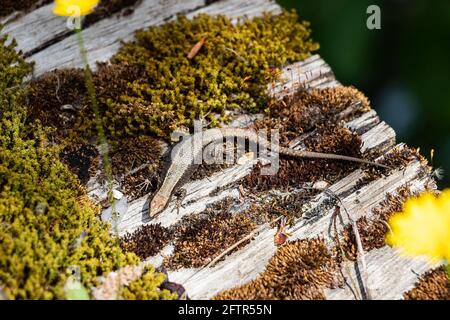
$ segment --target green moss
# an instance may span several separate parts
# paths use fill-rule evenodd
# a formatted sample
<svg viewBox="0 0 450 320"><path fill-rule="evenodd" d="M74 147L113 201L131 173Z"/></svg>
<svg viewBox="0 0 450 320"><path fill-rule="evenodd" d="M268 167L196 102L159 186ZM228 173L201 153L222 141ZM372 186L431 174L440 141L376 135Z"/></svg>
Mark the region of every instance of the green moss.
<svg viewBox="0 0 450 320"><path fill-rule="evenodd" d="M14 45L6 46L2 37L0 47L0 284L8 298L23 298L41 299L64 298L64 285L69 276L67 269L76 265L80 271L81 283L87 288L96 285L98 276L121 267L139 262L136 255L122 253L117 239L109 236L108 227L96 218L98 209L90 204L76 178L58 157L62 147L49 147L44 130L33 120L38 119L45 125L67 133L58 142L81 136L86 139L95 135L90 108L85 107L87 99L79 69L53 73L42 77L44 81L35 83L26 97L22 84L31 68L14 50ZM125 44L109 65L101 66L94 79L102 114L111 138L118 138L125 135L152 134L168 138L168 134L178 126L190 126L193 119L206 118L211 126L228 119L231 111L242 109L250 112L263 111L267 106L269 99L266 94L267 85L277 77L277 68L309 56L318 46L309 39L310 33L308 22L298 23L296 13L285 12L279 16L266 16L233 24L228 18L202 15L190 20L180 16L176 21L136 33L136 42ZM164 281L161 275L149 269L143 277L123 289L121 296L126 299L166 299L174 296L157 287ZM205 44L191 61L186 57L192 48L202 37L206 38ZM71 104L74 110L61 112L61 106ZM27 108L22 106L27 99Z"/></svg>
<svg viewBox="0 0 450 320"><path fill-rule="evenodd" d="M165 137L176 128L182 126L190 126L193 119L205 117L211 126L228 119L227 111L241 108L252 112L261 111L266 107L269 100L266 93L268 83L276 77L275 68L283 66L290 62L304 59L319 47L310 38L310 31L308 22L298 23L296 12L284 12L279 16L269 15L239 22L233 26L232 21L224 16L214 17L202 14L191 20L181 16L176 21L137 32L135 42L127 43L112 59L113 63L125 63L141 73L141 78L129 83L130 92L120 97L119 101L107 100L106 118L109 122L109 129L114 134L128 134L145 131ZM192 60L186 58L190 51L203 37L207 40Z"/></svg>
<svg viewBox="0 0 450 320"><path fill-rule="evenodd" d="M136 41L125 44L108 64L101 64L93 77L100 109L111 142L120 141L122 137L148 134L168 139L171 132L178 127L190 127L193 119L205 118L210 127L230 119L233 111L259 112L264 110L270 103L266 87L279 76L278 68L307 57L319 46L310 39L310 31L308 22L298 23L296 12L284 12L278 16L270 15L241 21L236 24L224 16L199 15L191 20L181 16L176 21L136 32ZM56 130L56 141L89 140L96 133L85 87L82 69L70 69L50 72L32 82L27 105L31 119L38 119L46 126L50 126ZM206 42L192 59L187 58L188 53L204 37ZM64 105L70 105L72 110L61 110Z"/></svg>
<svg viewBox="0 0 450 320"><path fill-rule="evenodd" d="M148 267L140 278L131 282L129 285L121 289L120 294L120 299L131 300L145 300L168 299L174 299L178 298L176 294L174 294L167 290L160 290L159 287L165 280L165 275L161 273L156 273L153 267Z"/></svg>
<svg viewBox="0 0 450 320"><path fill-rule="evenodd" d="M44 132L37 125L33 134L25 134L25 109L21 103L24 95L22 84L31 67L14 51L14 44L6 46L6 37L0 38L0 229L0 286L9 299L65 299L64 285L70 275L67 271L73 267L79 269L82 284L87 288L97 285L98 276L127 265L139 263L136 255L123 253L117 239L110 236L109 227L97 218L98 209L89 202L77 179L58 158L60 148L47 146ZM149 296L162 298L167 296L149 285L141 289ZM151 283L157 283L150 274L146 279ZM159 279L159 275L154 274L155 279Z"/></svg>

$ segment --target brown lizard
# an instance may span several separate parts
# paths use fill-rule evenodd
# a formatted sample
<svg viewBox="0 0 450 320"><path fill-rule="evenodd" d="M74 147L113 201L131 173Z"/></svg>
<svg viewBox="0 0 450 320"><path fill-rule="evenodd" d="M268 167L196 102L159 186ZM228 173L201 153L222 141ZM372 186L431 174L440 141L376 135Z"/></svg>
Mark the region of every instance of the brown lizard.
<svg viewBox="0 0 450 320"><path fill-rule="evenodd" d="M225 138L235 138L248 140L249 142L261 146L262 145L270 149L274 153L285 156L299 158L329 159L349 161L363 163L390 169L388 166L374 162L358 158L340 155L297 150L280 146L277 144L273 144L253 131L245 129L235 128L216 128L193 134L179 144L172 154L172 161L161 187L154 196L151 201L149 207L149 213L150 217L154 217L164 209L168 204L171 197L179 186L181 181L185 181L192 172L192 169L195 165L197 157L201 156L204 147L214 142L221 142Z"/></svg>

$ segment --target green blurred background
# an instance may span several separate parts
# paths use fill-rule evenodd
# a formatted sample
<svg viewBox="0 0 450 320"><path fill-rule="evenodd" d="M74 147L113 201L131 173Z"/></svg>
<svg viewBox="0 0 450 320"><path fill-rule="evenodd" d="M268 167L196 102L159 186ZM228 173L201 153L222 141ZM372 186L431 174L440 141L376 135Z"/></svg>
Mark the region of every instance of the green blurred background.
<svg viewBox="0 0 450 320"><path fill-rule="evenodd" d="M286 8L295 8L301 18L312 22L313 38L322 45L319 53L330 65L341 83L355 86L366 94L381 117L396 130L398 141L403 141L412 147L421 147L421 153L429 159L431 149L435 149L433 165L444 169L444 179L439 183L441 188L450 187L450 0L387 0L383 1L367 0L278 0L279 4ZM381 10L381 30L369 30L365 24L369 16L366 12L369 5L378 5Z"/></svg>

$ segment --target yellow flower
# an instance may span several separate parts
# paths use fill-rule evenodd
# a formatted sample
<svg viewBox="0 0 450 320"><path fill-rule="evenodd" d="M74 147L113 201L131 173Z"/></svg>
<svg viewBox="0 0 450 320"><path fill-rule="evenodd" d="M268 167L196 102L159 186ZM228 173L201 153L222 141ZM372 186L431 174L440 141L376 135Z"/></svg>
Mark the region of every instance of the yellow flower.
<svg viewBox="0 0 450 320"><path fill-rule="evenodd" d="M386 241L389 244L403 249L404 253L414 256L424 255L428 257L433 261L437 261L443 259L450 261L450 189L446 189L437 197L432 194L427 192L416 198L409 199L404 205L403 212L394 214L389 220L389 224L392 230L387 236Z"/></svg>
<svg viewBox="0 0 450 320"><path fill-rule="evenodd" d="M92 13L94 9L98 4L101 0L55 0L55 6L53 9L53 14L60 16L84 16Z"/></svg>

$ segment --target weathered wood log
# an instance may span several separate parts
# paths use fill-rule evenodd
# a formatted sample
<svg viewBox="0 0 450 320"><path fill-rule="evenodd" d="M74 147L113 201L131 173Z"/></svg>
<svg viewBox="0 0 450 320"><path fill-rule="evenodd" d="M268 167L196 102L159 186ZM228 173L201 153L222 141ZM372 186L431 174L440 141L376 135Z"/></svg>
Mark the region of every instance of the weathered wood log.
<svg viewBox="0 0 450 320"><path fill-rule="evenodd" d="M224 290L244 284L256 278L276 251L273 240L276 230L267 227L258 234L250 244L229 256L224 260L211 268L202 270L186 269L169 272L170 280L183 284L192 298L207 299ZM236 166L215 174L207 179L191 182L185 187L189 191L186 197L187 206L181 208L178 215L174 202L155 219L150 221L147 212L148 198L144 197L132 202L126 214L119 222L118 229L121 234L135 230L145 224L160 224L167 227L176 223L186 216L202 212L209 205L229 197L237 199L241 197L238 188L234 183L250 173L256 162L252 161L242 166ZM350 212L355 220L363 216L370 217L371 210L384 200L387 193L395 194L397 188L407 184L415 191L423 191L427 187L435 187L432 179L422 174L422 164L418 161L414 161L405 168L394 171L389 176L381 178L357 190L353 190L358 181L364 177L363 170L357 170L327 189L338 196L347 195L342 197L343 206ZM386 247L381 250L372 251L367 254L370 284L374 289L374 299L401 298L403 292L411 288L417 280L417 276L433 267L426 261L420 258L412 259L399 256L394 249ZM395 145L395 131L377 117L376 112L372 110L347 123L346 126L358 132L366 132L361 136L363 143L362 150L367 151L375 149L388 150L403 148L403 144ZM319 220L315 218L313 223L302 218L297 220L294 227L287 231L292 234L291 240L311 238L320 235L330 240L329 228L334 209L323 205L328 196L325 192L313 198L305 208L305 214L321 212ZM338 85L337 81L331 76L329 67L316 55L297 65L299 72L296 76L301 79L306 79L304 85L314 87L314 83L319 83L321 87ZM327 299L354 299L353 291L345 288L327 291ZM159 256L148 259L149 263L160 264L163 259ZM374 271L377 267L386 269L392 268L382 276ZM237 119L233 124L237 125L249 122ZM345 216L340 228L350 222ZM164 255L170 254L170 248L166 248ZM277 87L286 88L285 84L280 83ZM285 74L290 71L291 67L286 67ZM379 276L372 277L372 271ZM219 188L219 193L211 196Z"/></svg>
<svg viewBox="0 0 450 320"><path fill-rule="evenodd" d="M279 13L281 9L273 0L253 0L249 1L223 0L208 5L202 0L183 1L179 0L158 1L154 0L144 0L137 6L132 14L127 16L118 15L99 21L83 31L90 63L94 67L96 61L106 61L119 49L121 41L132 40L135 30L163 23L174 18L178 13L192 17L200 13L224 14L234 18L245 16L257 16L265 12ZM256 278L263 270L278 248L272 243L276 230L265 225L250 243L229 255L212 267L203 269L193 268L169 271L169 278L184 285L192 299L209 299L221 291L244 284ZM65 27L66 19L52 16L49 5L22 16L11 16L3 20L6 24L2 33L7 33L18 40L19 48L29 55L28 60L35 62L35 76L39 75L56 68L81 67L76 39L70 30ZM185 188L189 191L184 202L189 204L181 208L178 215L173 201L154 221L147 216L148 195L129 203L127 211L120 219L117 226L121 236L146 224L174 225L184 217L202 212L209 205L229 197L245 202L236 184L244 177L250 174L257 161L250 161L242 165L236 165L203 180L190 182ZM436 187L432 178L425 173L420 159L415 159L404 168L392 171L389 175L375 180L358 188L358 181L366 176L360 168L328 187L328 191L340 197L342 204L355 220L364 216L370 219L373 209L385 199L387 193L394 194L399 187L408 185L414 192ZM422 259L401 257L393 248L385 247L365 252L369 281L374 299L401 299L403 293L412 287L420 275L434 266ZM331 69L319 56L315 55L308 59L285 67L280 81L268 87L268 92L278 98L293 92L299 88L319 88L334 87L339 85ZM293 227L288 230L292 235L291 240L321 236L331 243L330 226L334 209L328 206L326 200L330 196L325 192L320 192L304 206L304 217L296 220ZM382 154L406 147L402 144L396 145L394 130L379 119L375 111L371 110L348 122L344 125L361 134L363 152L376 150ZM325 295L329 299L360 299L361 288L326 289ZM98 200L106 195L98 180L92 178L87 187L90 195ZM232 122L230 126L245 127L259 116L241 115ZM170 254L171 250L170 245L144 263L161 265L163 255ZM345 276L357 279L354 263L348 263L350 273ZM301 148L301 141L304 137L300 136L291 143L292 148ZM343 220L338 226L339 231L351 221L343 215ZM304 186L312 186L306 180ZM314 215L314 219L304 218Z"/></svg>

